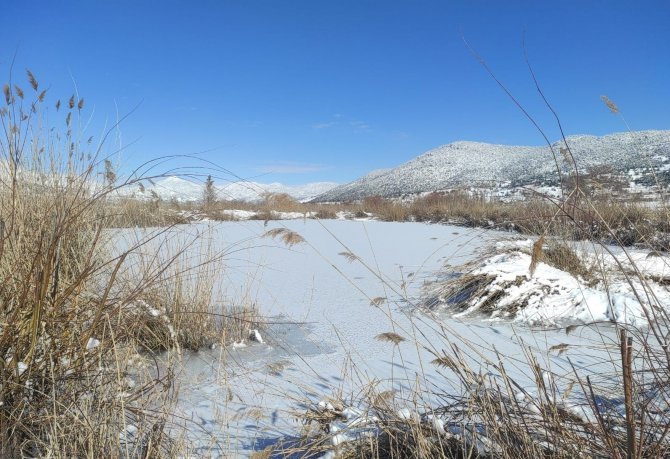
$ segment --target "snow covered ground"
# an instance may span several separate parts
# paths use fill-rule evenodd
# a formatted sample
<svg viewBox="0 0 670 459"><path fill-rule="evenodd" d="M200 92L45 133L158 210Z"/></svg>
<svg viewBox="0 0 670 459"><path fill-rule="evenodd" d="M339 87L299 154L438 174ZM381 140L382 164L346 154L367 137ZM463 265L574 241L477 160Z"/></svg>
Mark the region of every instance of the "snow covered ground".
<svg viewBox="0 0 670 459"><path fill-rule="evenodd" d="M458 317L481 313L484 306L492 318L508 319L528 324L545 326L577 323L582 324L609 321L640 327L645 327L650 319L647 315L656 307L670 304L670 292L666 286L670 277L670 257L646 250L631 249L576 242L570 244L572 250L582 260L584 267L593 277L589 279L563 271L543 262L538 263L532 274L529 269L531 262L532 240L500 241L495 245L494 254L476 262L468 267L465 274L469 279L482 281L476 288L485 290L454 316ZM451 297L452 290L437 282L431 293L433 307L443 306L446 310L455 303L462 303L461 299ZM455 266L454 271L464 270L462 266Z"/></svg>
<svg viewBox="0 0 670 459"><path fill-rule="evenodd" d="M580 328L567 339L564 328L530 329L522 322L484 320L480 317L453 317L417 310L424 285L440 277L444 265L460 265L482 255L481 250L496 243L519 244L511 234L443 225L365 221L315 221L310 219L264 223L259 221L206 223L185 226L182 231L206 233L217 248L229 252L220 286L225 294L255 302L269 322L261 337L227 349L207 350L184 355L184 366L179 377L180 397L176 412L193 438L200 442L197 454L244 456L297 433L301 427L294 416L313 406L328 408L329 398L347 401L354 413L360 413L362 394L392 390L397 401L410 400L418 387L441 392L460 391L459 383L449 372L429 363L452 342L458 343L473 367L486 371L485 359L498 360L492 348L510 357L507 371L531 392L535 385L522 353L527 350L537 355L539 363L558 375L558 386L565 388L574 382L574 370L602 379L613 370L604 355L611 351L615 331L607 324ZM490 260L485 266L512 275L528 273L529 258ZM261 236L276 226L300 233L306 242L287 247L281 241ZM562 284L566 279L549 267L539 266L534 279L548 279ZM566 296L589 302L590 297L565 284ZM405 339L396 344L378 338L389 331ZM656 270L664 272L662 260L649 260ZM417 408L408 403L402 412L411 417ZM539 301L532 314L544 310ZM351 420L364 418L352 413ZM428 394L423 404L431 405ZM334 442L347 438L335 437Z"/></svg>

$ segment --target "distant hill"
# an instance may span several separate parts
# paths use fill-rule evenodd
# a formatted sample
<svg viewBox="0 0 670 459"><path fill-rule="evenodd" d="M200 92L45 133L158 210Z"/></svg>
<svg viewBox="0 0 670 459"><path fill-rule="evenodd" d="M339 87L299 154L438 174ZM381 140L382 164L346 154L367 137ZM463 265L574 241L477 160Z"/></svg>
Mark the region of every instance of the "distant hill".
<svg viewBox="0 0 670 459"><path fill-rule="evenodd" d="M241 181L224 184L216 184L215 187L218 198L224 200L257 201L262 199L265 193L285 193L299 201L305 201L310 200L336 186L336 183L326 182L319 182L293 186L276 183L265 184L254 182ZM142 199L150 199L155 195L164 200L175 200L188 203L202 199L204 183L192 181L179 177L171 176L150 181L142 181L142 186L136 185L120 189L120 195Z"/></svg>
<svg viewBox="0 0 670 459"><path fill-rule="evenodd" d="M375 171L350 183L335 187L314 198L315 202L336 202L362 199L369 196L398 197L433 191L466 188L508 189L529 186L558 186L558 178L555 161L548 147L513 146L464 141L458 141L429 151L395 168ZM652 167L657 178L665 184L670 183L670 130L617 133L600 137L585 135L571 136L567 139L581 174L600 166L606 165L630 182L631 187L655 184ZM553 144L558 155L559 166L566 172L570 167L560 154L563 140Z"/></svg>

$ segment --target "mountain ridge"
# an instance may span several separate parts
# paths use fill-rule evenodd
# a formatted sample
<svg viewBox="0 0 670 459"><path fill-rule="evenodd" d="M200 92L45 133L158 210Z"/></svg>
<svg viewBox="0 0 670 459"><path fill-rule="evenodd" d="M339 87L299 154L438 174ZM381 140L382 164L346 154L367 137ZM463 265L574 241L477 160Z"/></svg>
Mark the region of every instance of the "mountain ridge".
<svg viewBox="0 0 670 459"><path fill-rule="evenodd" d="M558 186L557 161L563 172L567 172L574 167L561 156L560 149L566 145L562 139L551 144L559 158L554 158L548 146L524 146L504 145L470 141L458 141L432 149L394 168L373 172L349 183L331 189L315 198L313 202L331 202L357 200L372 196L392 198L434 191L462 188L493 187ZM623 174L633 175L641 182L649 181L651 172L645 173L644 169L657 168L664 184L670 183L670 130L649 130L617 133L600 136L580 134L567 137L567 142L580 172L586 172L594 167L606 165Z"/></svg>
<svg viewBox="0 0 670 459"><path fill-rule="evenodd" d="M332 182L315 182L302 185L285 185L277 182L269 183L263 183L248 181L238 181L224 184L214 184L216 194L219 199L230 201L261 201L266 193L286 194L299 201L308 201L339 184ZM120 195L140 199L150 199L158 197L164 200L174 200L182 202L193 202L201 200L203 195L204 183L192 181L178 176L169 176L149 181L142 181L140 185L120 189Z"/></svg>

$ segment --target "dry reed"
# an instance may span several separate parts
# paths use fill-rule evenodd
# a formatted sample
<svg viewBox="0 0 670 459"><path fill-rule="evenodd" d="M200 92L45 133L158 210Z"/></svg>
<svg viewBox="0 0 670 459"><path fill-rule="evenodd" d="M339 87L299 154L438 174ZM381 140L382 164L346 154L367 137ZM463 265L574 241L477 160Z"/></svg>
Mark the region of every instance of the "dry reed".
<svg viewBox="0 0 670 459"><path fill-rule="evenodd" d="M0 110L0 364L0 457L172 457L185 454L189 447L169 434L170 406L175 400L173 351L153 358L145 350L193 348L222 338L228 322L234 328L255 314L244 309L242 316L213 321L212 285L215 273L206 257L198 261L196 271L192 265L181 265L178 254L155 260L130 281L128 274L150 242L170 231L168 226L118 251L116 233L107 228L135 224L141 211L127 209L137 204L114 199L121 186L137 186L139 178L118 183L109 156L104 155L106 134L97 144L85 139L80 123L85 100L73 95L64 106L56 102L56 111L64 109L65 132L58 132L45 122L50 110L35 74L26 73L33 94L28 94L16 87L4 86L4 105ZM145 220L143 224L175 223L162 218ZM199 275L203 283L188 282L190 275Z"/></svg>

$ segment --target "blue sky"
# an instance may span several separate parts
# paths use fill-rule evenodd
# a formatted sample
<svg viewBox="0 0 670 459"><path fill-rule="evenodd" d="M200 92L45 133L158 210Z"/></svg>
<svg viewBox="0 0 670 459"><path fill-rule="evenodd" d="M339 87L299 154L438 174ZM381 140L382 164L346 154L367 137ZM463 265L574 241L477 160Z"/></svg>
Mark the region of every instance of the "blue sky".
<svg viewBox="0 0 670 459"><path fill-rule="evenodd" d="M396 166L436 146L458 140L537 145L542 143L541 137L480 66L462 41L464 36L546 130L552 140L559 138L557 129L537 95L523 58L522 36L538 79L569 134L603 134L625 130L623 122L604 108L599 96L608 95L621 109L632 129L670 129L670 1L348 1L293 0L177 1L173 0L25 1L4 0L1 34L0 73L6 82L14 55L14 81L21 81L25 68L30 68L41 82L49 86L51 98L68 97L75 88L87 101L87 113L94 115L88 131L96 136L120 114L131 114L121 127L123 150L119 159L124 171L158 155L195 154L244 178L293 184L320 181L348 182L374 169Z"/></svg>

